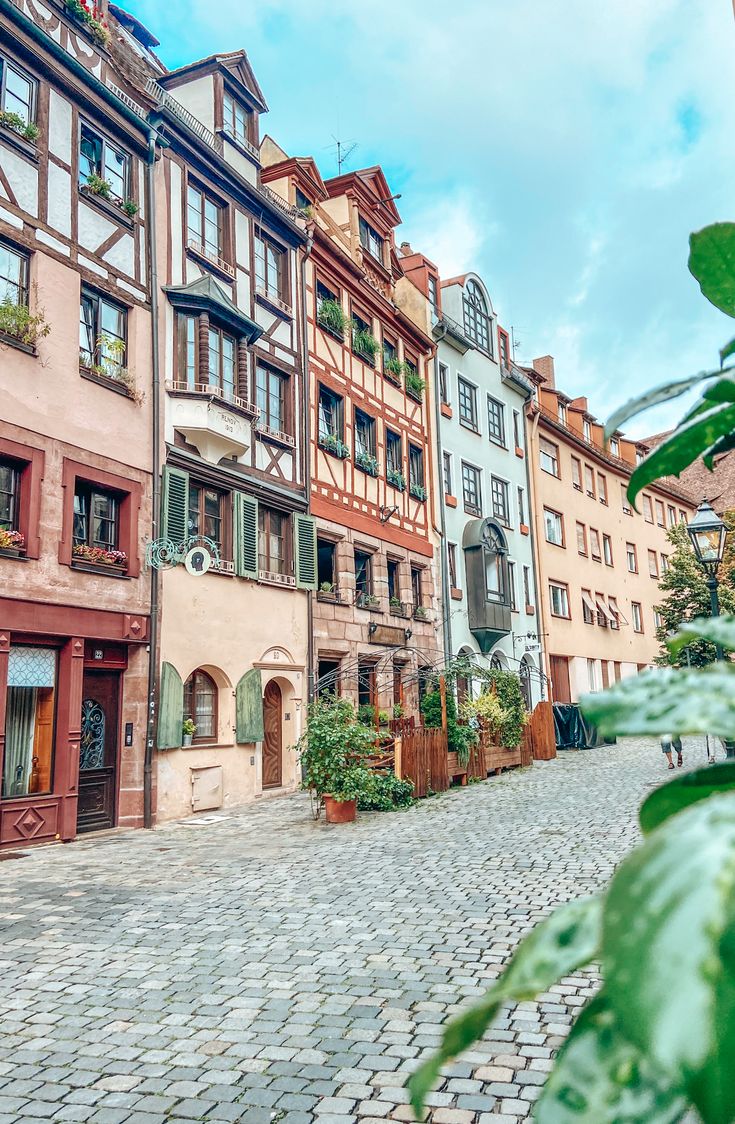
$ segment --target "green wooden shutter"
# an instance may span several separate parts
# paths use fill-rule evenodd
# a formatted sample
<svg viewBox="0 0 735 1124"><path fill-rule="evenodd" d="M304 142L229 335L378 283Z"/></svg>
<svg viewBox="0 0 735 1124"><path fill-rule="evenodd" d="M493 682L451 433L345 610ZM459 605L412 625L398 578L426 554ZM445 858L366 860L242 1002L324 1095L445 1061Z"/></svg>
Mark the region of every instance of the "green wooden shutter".
<svg viewBox="0 0 735 1124"><path fill-rule="evenodd" d="M189 476L187 472L166 465L163 470L162 493L162 536L169 539L178 544L182 542L187 538L188 530L188 506Z"/></svg>
<svg viewBox="0 0 735 1124"><path fill-rule="evenodd" d="M295 514L293 527L296 583L299 588L315 590L317 586L317 556L316 521L310 516Z"/></svg>
<svg viewBox="0 0 735 1124"><path fill-rule="evenodd" d="M264 732L262 684L261 670L253 669L244 674L236 686L236 742L241 743L249 743L264 740Z"/></svg>
<svg viewBox="0 0 735 1124"><path fill-rule="evenodd" d="M183 704L183 682L175 668L169 662L163 662L160 675L157 735L157 745L159 749L179 748L182 744Z"/></svg>
<svg viewBox="0 0 735 1124"><path fill-rule="evenodd" d="M258 577L258 501L252 497L237 491L234 496L235 550L236 571L239 576L254 579Z"/></svg>

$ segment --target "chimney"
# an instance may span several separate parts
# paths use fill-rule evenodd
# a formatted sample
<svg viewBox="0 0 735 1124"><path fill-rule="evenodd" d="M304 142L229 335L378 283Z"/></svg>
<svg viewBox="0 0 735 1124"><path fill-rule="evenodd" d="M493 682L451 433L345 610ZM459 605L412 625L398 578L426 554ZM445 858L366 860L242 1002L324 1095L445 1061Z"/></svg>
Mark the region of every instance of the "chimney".
<svg viewBox="0 0 735 1124"><path fill-rule="evenodd" d="M535 370L545 378L548 386L554 388L555 382L554 359L550 354L534 359L532 365Z"/></svg>
<svg viewBox="0 0 735 1124"><path fill-rule="evenodd" d="M400 250L401 256L405 257L413 255L413 251L411 246L409 242L405 241L400 244Z"/></svg>

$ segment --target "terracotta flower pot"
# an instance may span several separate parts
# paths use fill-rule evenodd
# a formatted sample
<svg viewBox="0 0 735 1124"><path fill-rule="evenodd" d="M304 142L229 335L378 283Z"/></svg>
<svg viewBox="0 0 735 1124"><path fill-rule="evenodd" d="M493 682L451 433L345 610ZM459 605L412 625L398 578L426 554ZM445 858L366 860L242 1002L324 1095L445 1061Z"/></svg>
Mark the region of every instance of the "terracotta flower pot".
<svg viewBox="0 0 735 1124"><path fill-rule="evenodd" d="M329 795L325 795L324 799L326 823L347 823L354 822L356 815L356 800L338 800Z"/></svg>

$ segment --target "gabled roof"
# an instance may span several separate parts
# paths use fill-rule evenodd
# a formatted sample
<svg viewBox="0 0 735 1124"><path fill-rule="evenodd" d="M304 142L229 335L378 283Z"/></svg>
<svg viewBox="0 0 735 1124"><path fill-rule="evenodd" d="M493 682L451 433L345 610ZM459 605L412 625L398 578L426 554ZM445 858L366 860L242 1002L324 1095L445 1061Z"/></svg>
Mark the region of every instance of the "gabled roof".
<svg viewBox="0 0 735 1124"><path fill-rule="evenodd" d="M260 112L267 112L268 108L262 91L258 83L245 51L241 49L233 52L212 55L171 71L160 82L166 88L183 84L189 79L219 70L224 71L240 85Z"/></svg>
<svg viewBox="0 0 735 1124"><path fill-rule="evenodd" d="M263 329L238 308L220 285L210 274L206 273L185 285L163 287L172 306L185 310L196 311L206 310L218 321L228 326L238 334L246 337L249 343L253 343L262 335Z"/></svg>
<svg viewBox="0 0 735 1124"><path fill-rule="evenodd" d="M390 227L399 226L402 220L392 197L393 193L380 166L374 166L369 168L351 172L329 179L324 183L329 197L339 196L351 187L356 188L368 204L378 208L384 224Z"/></svg>
<svg viewBox="0 0 735 1124"><path fill-rule="evenodd" d="M312 157L307 156L303 157L289 157L261 169L261 181L265 182L293 174L304 186L308 186L307 193L312 194L318 201L327 198L327 190L316 163ZM265 140L270 139L266 135L261 143L261 147Z"/></svg>

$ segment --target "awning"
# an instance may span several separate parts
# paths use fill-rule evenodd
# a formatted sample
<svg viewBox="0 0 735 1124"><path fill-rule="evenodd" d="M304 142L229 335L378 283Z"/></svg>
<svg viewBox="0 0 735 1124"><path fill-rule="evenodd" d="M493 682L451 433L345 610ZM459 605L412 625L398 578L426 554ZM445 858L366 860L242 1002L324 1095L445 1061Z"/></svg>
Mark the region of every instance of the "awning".
<svg viewBox="0 0 735 1124"><path fill-rule="evenodd" d="M617 619L616 617L609 608L602 597L598 597L596 600L597 607L612 625L617 627Z"/></svg>
<svg viewBox="0 0 735 1124"><path fill-rule="evenodd" d="M615 608L615 612L620 623L625 625L629 625L629 622L620 609L616 604Z"/></svg>
<svg viewBox="0 0 735 1124"><path fill-rule="evenodd" d="M584 606L590 611L593 615L597 613L597 608L595 604L590 595L582 591L582 598Z"/></svg>

